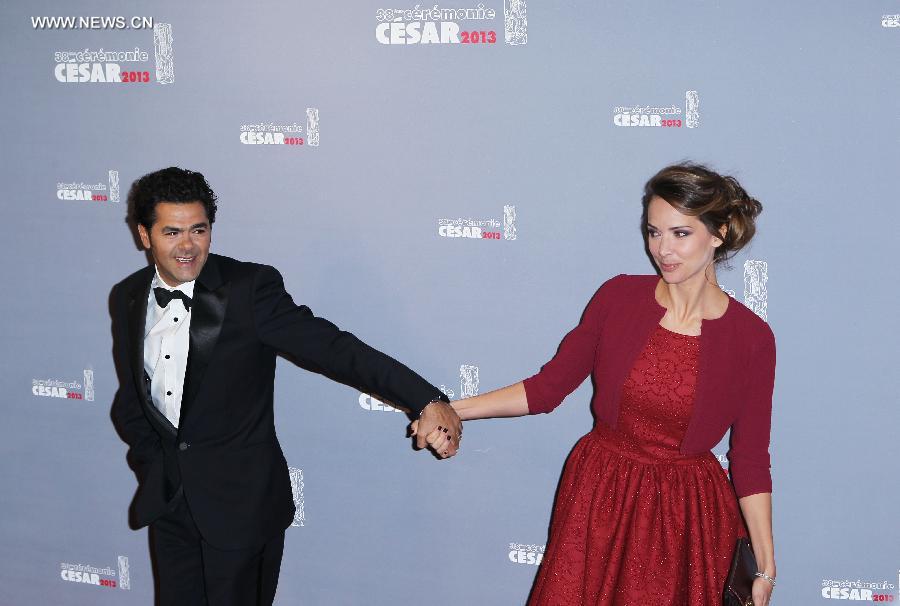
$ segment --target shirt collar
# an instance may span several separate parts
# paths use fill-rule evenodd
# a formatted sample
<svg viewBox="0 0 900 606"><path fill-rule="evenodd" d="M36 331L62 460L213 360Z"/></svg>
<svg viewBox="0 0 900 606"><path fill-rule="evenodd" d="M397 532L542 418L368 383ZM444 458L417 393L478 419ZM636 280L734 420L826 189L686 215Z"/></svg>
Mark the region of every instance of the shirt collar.
<svg viewBox="0 0 900 606"><path fill-rule="evenodd" d="M158 267L156 267L156 271L151 286L151 288L161 287L167 290L177 290L182 292L189 297L193 299L193 293L195 284L195 280L190 281L173 288L164 282L160 275Z"/></svg>

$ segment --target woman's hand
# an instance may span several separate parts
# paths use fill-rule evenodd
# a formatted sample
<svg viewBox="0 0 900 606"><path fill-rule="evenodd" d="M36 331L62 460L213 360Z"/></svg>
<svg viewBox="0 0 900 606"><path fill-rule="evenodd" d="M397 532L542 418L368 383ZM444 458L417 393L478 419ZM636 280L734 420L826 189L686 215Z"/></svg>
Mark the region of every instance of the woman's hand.
<svg viewBox="0 0 900 606"><path fill-rule="evenodd" d="M453 445L453 439L447 429L439 426L424 437L429 448L443 458L450 458L448 447ZM419 420L417 419L411 423L409 429L411 437L418 437ZM462 437L461 429L456 439L456 448L458 448Z"/></svg>
<svg viewBox="0 0 900 606"><path fill-rule="evenodd" d="M758 569L774 578L776 574L772 528L772 493L758 493L738 499L744 517L746 521ZM751 593L754 606L768 606L774 585L764 577L759 577L754 580Z"/></svg>
<svg viewBox="0 0 900 606"><path fill-rule="evenodd" d="M752 586L752 598L754 606L769 606L771 595L774 588L772 584L768 580L761 578L756 578Z"/></svg>

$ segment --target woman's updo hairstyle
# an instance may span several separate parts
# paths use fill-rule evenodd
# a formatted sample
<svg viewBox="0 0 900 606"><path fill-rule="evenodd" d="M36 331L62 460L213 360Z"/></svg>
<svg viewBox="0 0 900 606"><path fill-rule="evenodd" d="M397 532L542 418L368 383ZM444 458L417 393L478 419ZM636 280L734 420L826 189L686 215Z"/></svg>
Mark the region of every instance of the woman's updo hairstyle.
<svg viewBox="0 0 900 606"><path fill-rule="evenodd" d="M750 196L734 177L721 175L700 164L685 162L663 168L646 183L642 200L643 207L641 229L646 240L649 203L654 196L658 196L684 215L697 217L712 235L723 240L723 244L715 249L714 258L715 263L727 260L749 243L755 233L755 220L762 210L762 204ZM724 224L727 229L723 239L720 229Z"/></svg>

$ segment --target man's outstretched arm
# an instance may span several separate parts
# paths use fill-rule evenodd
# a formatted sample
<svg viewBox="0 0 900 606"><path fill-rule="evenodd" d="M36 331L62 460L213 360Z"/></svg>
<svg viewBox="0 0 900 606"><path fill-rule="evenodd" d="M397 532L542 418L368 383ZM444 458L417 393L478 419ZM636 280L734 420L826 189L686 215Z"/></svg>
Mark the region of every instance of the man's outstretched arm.
<svg viewBox="0 0 900 606"><path fill-rule="evenodd" d="M361 387L403 407L420 416L420 427L430 431L439 426L454 436L453 443L442 456L452 456L456 452L462 424L443 393L405 365L364 343L352 334L341 330L331 322L314 315L308 307L296 305L285 289L280 273L272 267L261 266L255 278L253 297L253 308L257 333L261 341L276 350L292 357L299 363L320 371L342 382ZM425 432L417 441L419 447L425 447Z"/></svg>

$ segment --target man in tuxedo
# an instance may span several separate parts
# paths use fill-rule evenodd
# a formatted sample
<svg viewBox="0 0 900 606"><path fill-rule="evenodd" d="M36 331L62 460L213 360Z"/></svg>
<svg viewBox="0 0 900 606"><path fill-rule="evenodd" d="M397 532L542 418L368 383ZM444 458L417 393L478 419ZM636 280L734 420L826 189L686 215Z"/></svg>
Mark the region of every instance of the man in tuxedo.
<svg viewBox="0 0 900 606"><path fill-rule="evenodd" d="M278 271L269 266L239 261L209 253L217 200L202 174L172 167L146 175L134 182L129 196L130 217L154 263L119 282L111 292L114 353L120 384L111 410L114 423L129 448L128 459L140 482L129 513L133 528L149 525L158 602L163 605L270 605L274 598L286 530L295 516L287 466L275 433L273 414L273 385L277 354L283 354L300 365L378 395L419 415L418 446L425 447L425 436L437 428L451 439L438 454L444 458L455 454L461 434L461 422L443 394L410 369L293 302Z"/></svg>

